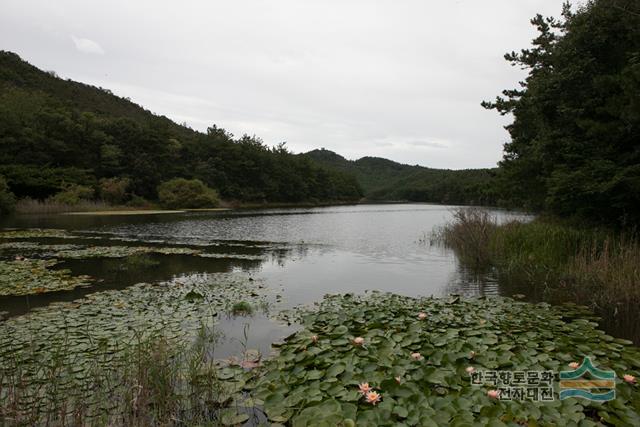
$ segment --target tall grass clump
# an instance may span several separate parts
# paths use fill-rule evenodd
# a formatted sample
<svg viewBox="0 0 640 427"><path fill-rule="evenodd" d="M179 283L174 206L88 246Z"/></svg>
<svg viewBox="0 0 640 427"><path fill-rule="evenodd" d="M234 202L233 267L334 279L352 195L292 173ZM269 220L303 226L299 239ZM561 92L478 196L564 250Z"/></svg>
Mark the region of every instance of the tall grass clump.
<svg viewBox="0 0 640 427"><path fill-rule="evenodd" d="M455 212L453 221L436 232L436 239L454 250L462 263L473 268L491 268L502 284L528 290L529 297L555 302L573 302L589 306L604 317L604 324L623 326L626 335L640 341L640 327L634 317L640 302L640 243L636 234L631 232L626 234L597 228L579 228L546 218L536 219L530 222L512 221L501 224L487 213L474 208L465 208Z"/></svg>
<svg viewBox="0 0 640 427"><path fill-rule="evenodd" d="M459 209L453 212L453 221L436 231L436 239L443 241L446 245L454 249L462 262L476 268L480 268L488 266L491 262L490 242L497 229L497 221L487 211L476 208L466 208L464 209Z"/></svg>
<svg viewBox="0 0 640 427"><path fill-rule="evenodd" d="M103 201L83 200L79 201L75 204L70 204L63 201L54 200L52 199L40 200L28 198L18 200L15 206L15 212L22 214L45 214L71 212L84 212L110 210L118 209L118 207L113 206L108 203Z"/></svg>

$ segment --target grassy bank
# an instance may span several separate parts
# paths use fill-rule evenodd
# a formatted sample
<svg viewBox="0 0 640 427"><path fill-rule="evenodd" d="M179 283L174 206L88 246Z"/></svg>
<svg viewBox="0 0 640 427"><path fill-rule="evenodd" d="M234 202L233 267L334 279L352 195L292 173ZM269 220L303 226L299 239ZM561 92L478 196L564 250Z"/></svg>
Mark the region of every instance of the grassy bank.
<svg viewBox="0 0 640 427"><path fill-rule="evenodd" d="M604 229L576 227L549 219L538 219L528 222L514 221L500 224L496 219L484 211L475 209L462 209L454 212L454 221L436 232L436 238L454 249L464 264L478 270L493 270L501 282L510 285L535 299L555 302L570 301L590 306L610 324L625 324L626 334L637 342L640 338L640 329L635 314L640 303L640 242L634 233L619 233Z"/></svg>

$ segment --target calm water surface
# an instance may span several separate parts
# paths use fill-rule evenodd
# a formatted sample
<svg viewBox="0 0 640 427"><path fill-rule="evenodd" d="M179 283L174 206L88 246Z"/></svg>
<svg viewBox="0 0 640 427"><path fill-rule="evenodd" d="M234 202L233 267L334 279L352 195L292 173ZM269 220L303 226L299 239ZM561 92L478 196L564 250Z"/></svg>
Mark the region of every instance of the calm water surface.
<svg viewBox="0 0 640 427"><path fill-rule="evenodd" d="M174 279L185 275L240 271L248 272L279 296L276 309L312 303L328 293L374 290L389 291L412 296L445 295L452 293L468 295L489 295L514 292L501 289L497 282L486 276L476 276L460 265L452 251L429 243L429 235L433 229L452 219L452 206L422 204L389 204L290 209L243 210L220 212L127 216L70 215L24 216L5 220L2 227L21 227L61 228L91 233L109 240L110 244L178 244L203 246L225 256L220 259L207 259L183 256L158 256L160 266L147 271L123 272L111 266L115 261L110 259L73 261L62 265L78 274L88 274L103 279L104 283L97 287L26 298L0 298L0 309L17 316L33 307L46 305L53 301L70 300L108 288L119 288L143 281L148 282ZM241 348L244 330L248 327L248 346L269 353L269 344L293 330L268 319L264 314L252 316L220 319L220 326L226 338L220 356L232 354ZM527 217L522 215L500 211L491 211L500 220ZM234 255L255 255L257 259L243 259Z"/></svg>

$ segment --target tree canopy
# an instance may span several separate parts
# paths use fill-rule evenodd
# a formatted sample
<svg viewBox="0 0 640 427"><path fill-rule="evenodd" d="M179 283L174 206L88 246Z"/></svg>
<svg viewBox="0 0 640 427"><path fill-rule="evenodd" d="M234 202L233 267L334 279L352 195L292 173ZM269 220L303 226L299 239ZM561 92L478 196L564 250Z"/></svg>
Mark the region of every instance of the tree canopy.
<svg viewBox="0 0 640 427"><path fill-rule="evenodd" d="M548 211L561 216L572 216L598 222L621 225L640 223L640 1L595 0L588 2L574 10L566 2L560 19L548 18L538 15L530 21L539 31L532 48L506 54L505 58L515 66L528 70L528 75L517 89L507 90L493 102L484 102L484 106L513 116L513 121L507 128L512 139L504 146L504 157L500 164L498 176L501 191L513 205Z"/></svg>
<svg viewBox="0 0 640 427"><path fill-rule="evenodd" d="M177 124L163 116L157 116L126 99L114 95L108 90L58 78L52 73L46 73L21 60L16 54L2 51L0 55L0 174L5 177L12 192L18 197L47 198L74 185L90 186L98 197L112 198L141 197L156 200L158 184L175 178L198 179L209 187L217 190L223 199L252 202L281 202L338 201L358 200L361 196L361 190L355 178L344 173L323 168L307 158L290 153L283 144L269 148L258 137L245 135L237 138L213 124L205 134Z"/></svg>
<svg viewBox="0 0 640 427"><path fill-rule="evenodd" d="M159 200L162 206L170 209L193 208L213 208L219 205L218 195L216 191L207 187L201 180L189 180L182 178L175 178L171 180L163 183L158 186L158 194Z"/></svg>

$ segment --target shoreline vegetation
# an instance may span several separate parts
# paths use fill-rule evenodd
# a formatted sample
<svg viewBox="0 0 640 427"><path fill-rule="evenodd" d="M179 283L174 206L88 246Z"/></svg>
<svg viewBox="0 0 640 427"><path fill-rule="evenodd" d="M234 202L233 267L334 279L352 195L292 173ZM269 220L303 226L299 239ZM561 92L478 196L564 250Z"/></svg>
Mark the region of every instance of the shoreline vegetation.
<svg viewBox="0 0 640 427"><path fill-rule="evenodd" d="M351 202L337 201L310 202L304 203L256 203L231 201L220 201L219 207L203 208L184 208L168 209L152 203L138 206L124 205L115 205L102 201L83 201L77 204L67 204L54 202L46 200L42 201L29 199L24 199L17 202L12 213L21 215L42 214L89 215L95 214L110 215L134 215L195 212L219 212L242 209L302 208L356 205L374 203L378 204L380 202L366 201L355 201ZM393 204L406 203L405 201L390 201L386 204Z"/></svg>
<svg viewBox="0 0 640 427"><path fill-rule="evenodd" d="M92 201L84 200L74 204L61 203L50 200L36 200L27 198L16 201L12 213L21 215L40 214L93 215L134 215L195 212L218 212L243 209L305 208L339 206L378 204L394 204L421 203L439 205L441 203L412 202L405 200L394 200L380 201L363 199L356 201L326 201L290 203L258 203L220 200L217 207L205 208L190 208L178 207L174 209L163 208L156 203L146 202L139 205L123 205L111 204L105 201Z"/></svg>
<svg viewBox="0 0 640 427"><path fill-rule="evenodd" d="M603 317L604 325L625 324L627 337L640 343L640 326L637 320L640 295L640 243L637 233L630 231L622 232L604 228L581 227L548 217L538 217L528 222L516 221L501 223L484 210L463 207L454 212L454 220L433 233L432 242L441 242L454 250L461 263L473 270L484 273L491 271L503 285L520 290L534 300L556 302L573 302L587 306Z"/></svg>

